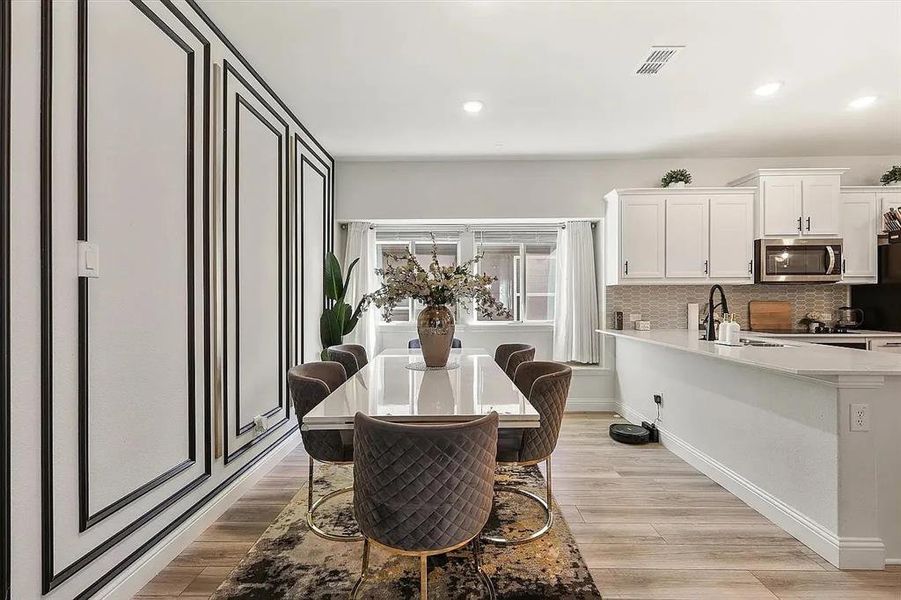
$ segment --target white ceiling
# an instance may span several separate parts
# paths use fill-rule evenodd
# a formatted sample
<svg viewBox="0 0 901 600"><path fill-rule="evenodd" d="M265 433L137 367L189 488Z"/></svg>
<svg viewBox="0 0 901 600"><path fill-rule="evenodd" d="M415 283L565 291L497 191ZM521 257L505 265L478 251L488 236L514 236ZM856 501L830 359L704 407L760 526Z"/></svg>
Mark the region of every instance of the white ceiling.
<svg viewBox="0 0 901 600"><path fill-rule="evenodd" d="M901 154L901 2L807 2L517 3L468 1L435 3L253 1L205 0L201 5L333 155L346 158L513 157L676 157ZM686 49L656 77L633 75L651 45L686 45ZM752 90L771 79L786 82L774 98L757 98ZM846 109L850 99L871 94L880 98L872 108L860 112ZM476 117L463 112L460 105L467 99L482 99L486 108Z"/></svg>

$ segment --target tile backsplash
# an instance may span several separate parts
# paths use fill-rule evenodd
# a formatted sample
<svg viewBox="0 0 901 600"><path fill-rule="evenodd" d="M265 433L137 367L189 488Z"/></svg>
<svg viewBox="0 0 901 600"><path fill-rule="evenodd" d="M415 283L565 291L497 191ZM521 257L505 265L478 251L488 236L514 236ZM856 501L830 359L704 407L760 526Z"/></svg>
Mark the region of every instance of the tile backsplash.
<svg viewBox="0 0 901 600"><path fill-rule="evenodd" d="M628 328L628 314L639 312L644 320L650 320L653 329L687 328L687 303L699 303L702 315L709 296L710 285L677 285L643 286L618 285L606 287L606 319L608 327L613 327L613 316L616 311L623 311ZM744 330L748 325L748 301L753 300L792 301L792 319L795 326L809 311L832 313L837 307L849 305L849 285L809 285L793 284L789 285L723 285L730 311L738 314L737 319Z"/></svg>

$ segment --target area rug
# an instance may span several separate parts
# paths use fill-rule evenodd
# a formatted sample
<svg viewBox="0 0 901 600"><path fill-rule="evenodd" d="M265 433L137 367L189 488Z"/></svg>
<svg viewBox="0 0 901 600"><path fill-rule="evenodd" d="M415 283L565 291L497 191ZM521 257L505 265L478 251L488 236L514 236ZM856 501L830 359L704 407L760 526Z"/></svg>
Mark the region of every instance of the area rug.
<svg viewBox="0 0 901 600"><path fill-rule="evenodd" d="M305 485L242 561L212 596L212 600L346 599L360 572L362 543L331 542L316 536L306 526L307 490ZM555 523L550 533L538 541L514 547L484 546L484 570L493 582L499 599L534 599L593 600L601 598L562 514L555 509ZM370 571L361 593L362 598L384 600L419 598L419 565L416 557L394 555L373 546L370 561ZM429 559L429 597L435 599L482 598L488 595L474 572L471 552L463 549ZM496 495L495 508L487 528L488 534L518 537L540 527L543 514L538 506L521 496L502 492ZM351 510L352 494L344 494L333 499L317 512L317 524L327 531L346 534L357 533ZM544 496L545 481L537 467L511 469L498 468L497 484L520 486ZM317 466L313 500L330 491L350 485L352 478L351 466Z"/></svg>

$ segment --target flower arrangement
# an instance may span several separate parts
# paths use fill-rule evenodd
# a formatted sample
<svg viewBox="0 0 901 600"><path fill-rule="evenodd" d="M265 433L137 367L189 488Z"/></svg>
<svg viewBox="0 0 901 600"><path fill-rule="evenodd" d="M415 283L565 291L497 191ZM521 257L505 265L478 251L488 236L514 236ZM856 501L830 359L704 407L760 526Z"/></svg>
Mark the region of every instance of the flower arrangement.
<svg viewBox="0 0 901 600"><path fill-rule="evenodd" d="M894 183L901 183L901 165L895 165L881 176L880 181L884 186L890 185Z"/></svg>
<svg viewBox="0 0 901 600"><path fill-rule="evenodd" d="M474 273L474 267L482 257L481 254L458 266L440 266L438 259L438 248L432 235L433 247L429 266L425 268L409 250L399 255L388 255L388 265L375 271L381 281L381 287L363 298L367 306L373 305L380 309L384 319L390 322L392 310L401 302L409 298L420 301L428 306L454 305L462 299L471 299L475 310L482 316L488 318L497 316L508 317L512 315L506 307L491 295L489 286L498 279L494 276Z"/></svg>
<svg viewBox="0 0 901 600"><path fill-rule="evenodd" d="M692 181L692 175L685 169L676 169L674 170L669 170L661 179L662 187L669 187L671 184L681 182L689 185Z"/></svg>

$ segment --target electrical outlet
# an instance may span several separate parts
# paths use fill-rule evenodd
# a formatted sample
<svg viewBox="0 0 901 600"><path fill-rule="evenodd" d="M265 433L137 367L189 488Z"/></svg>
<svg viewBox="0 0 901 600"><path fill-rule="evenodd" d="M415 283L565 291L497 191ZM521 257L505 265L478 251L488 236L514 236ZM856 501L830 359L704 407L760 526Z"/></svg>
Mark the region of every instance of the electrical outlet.
<svg viewBox="0 0 901 600"><path fill-rule="evenodd" d="M636 322L641 320L641 314L639 313L630 313L629 316L629 322L632 323Z"/></svg>
<svg viewBox="0 0 901 600"><path fill-rule="evenodd" d="M265 432L268 428L268 418L262 415L258 415L254 417L254 426L253 431L254 435L259 435Z"/></svg>
<svg viewBox="0 0 901 600"><path fill-rule="evenodd" d="M869 404L850 404L850 430L853 431L866 432L870 431L870 408Z"/></svg>

